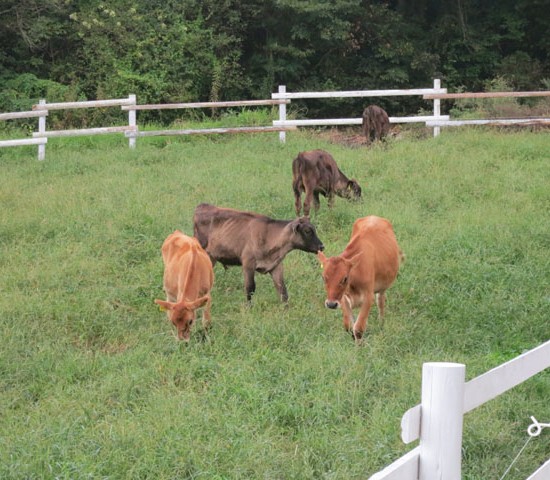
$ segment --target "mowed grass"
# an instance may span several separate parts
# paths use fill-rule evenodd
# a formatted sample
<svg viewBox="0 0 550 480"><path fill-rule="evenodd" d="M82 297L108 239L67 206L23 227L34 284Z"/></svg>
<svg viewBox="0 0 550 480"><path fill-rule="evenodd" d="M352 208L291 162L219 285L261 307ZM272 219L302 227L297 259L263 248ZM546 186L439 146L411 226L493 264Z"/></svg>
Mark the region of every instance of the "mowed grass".
<svg viewBox="0 0 550 480"><path fill-rule="evenodd" d="M365 479L412 448L399 440L401 414L420 401L421 364L430 360L466 363L468 380L550 339L550 139L547 132L467 130L447 131L435 139L393 141L384 146L352 148L327 142L327 137L310 131L289 134L283 146L274 134L183 139L142 139L132 152L121 137L49 141L46 162L37 162L35 146L0 150L0 478L121 479ZM332 153L343 171L363 185L364 201L356 204L338 198L331 212L324 201L314 222L330 256L343 251L355 219L372 213L390 219L407 259L388 297L385 325L381 325L373 308L364 345L357 347L342 327L341 312L325 310L319 263L313 254L292 251L283 262L290 299L288 309L279 303L269 276L257 275L257 292L250 308L246 307L241 269L216 266L211 330L205 333L198 321L188 345L175 340L172 326L152 301L163 297L161 243L176 228L192 235L192 212L200 201L257 212L278 218L294 218L290 163L299 151L321 147ZM530 414L542 422L550 422L550 372L544 372L464 417L463 479L500 478L526 440ZM529 444L507 478L524 479L550 456L550 431L545 431Z"/></svg>

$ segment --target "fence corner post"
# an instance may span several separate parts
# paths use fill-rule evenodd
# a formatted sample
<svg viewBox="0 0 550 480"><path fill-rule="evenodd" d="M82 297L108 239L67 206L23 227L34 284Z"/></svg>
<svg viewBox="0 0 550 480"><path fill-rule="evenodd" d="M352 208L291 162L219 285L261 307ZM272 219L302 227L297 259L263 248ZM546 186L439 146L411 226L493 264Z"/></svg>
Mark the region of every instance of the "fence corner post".
<svg viewBox="0 0 550 480"><path fill-rule="evenodd" d="M133 130L133 133L137 133L136 109L129 109L128 114L128 120L130 129ZM136 144L136 137L137 136L133 135L129 137L129 148L135 148ZM131 107L136 105L136 94L129 94L129 100L131 103Z"/></svg>
<svg viewBox="0 0 550 480"><path fill-rule="evenodd" d="M46 134L46 122L47 110L43 110L44 114L39 117L38 124L38 133L42 134ZM46 144L38 144L38 161L44 161L45 159L46 148ZM39 99L39 105L46 105L46 99Z"/></svg>
<svg viewBox="0 0 550 480"><path fill-rule="evenodd" d="M433 112L434 117L439 117L441 114L441 100L439 99L434 99L434 114ZM436 89L440 89L441 87L441 80L439 79L434 79L434 83L433 88ZM433 130L433 136L435 137L439 136L441 128L442 127L434 127Z"/></svg>
<svg viewBox="0 0 550 480"><path fill-rule="evenodd" d="M280 105L279 103L279 121L283 122L286 121L286 105L285 103L281 103ZM284 131L280 131L279 134L279 139L281 143L285 143L286 141L286 132ZM281 94L285 94L286 92L286 86L284 85L279 85L278 89L278 93Z"/></svg>
<svg viewBox="0 0 550 480"><path fill-rule="evenodd" d="M422 389L419 476L419 480L461 480L461 455L465 382L465 365L453 363L424 363L422 377Z"/></svg>

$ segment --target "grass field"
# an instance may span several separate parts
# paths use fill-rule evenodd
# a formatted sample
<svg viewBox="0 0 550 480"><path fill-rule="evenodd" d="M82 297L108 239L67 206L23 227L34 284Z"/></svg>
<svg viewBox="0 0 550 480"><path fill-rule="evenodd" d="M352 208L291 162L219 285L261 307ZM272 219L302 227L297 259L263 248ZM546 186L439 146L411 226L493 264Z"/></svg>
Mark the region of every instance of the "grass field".
<svg viewBox="0 0 550 480"><path fill-rule="evenodd" d="M412 448L399 440L401 414L420 401L421 366L426 361L465 362L468 380L550 339L550 138L547 133L463 129L444 132L439 138L393 140L383 147L348 148L311 131L289 134L285 146L273 135L140 140L132 152L122 137L49 141L46 162L36 161L36 147L0 149L0 479L364 479ZM298 151L321 147L332 153L343 171L363 185L364 202L351 204L339 198L330 212L324 202L313 220L330 256L340 253L347 243L354 219L373 213L390 219L407 260L389 294L383 330L373 309L365 342L359 348L343 330L340 311L326 310L319 265L314 255L292 251L284 261L290 307L281 306L269 276L257 275L257 291L251 307L246 308L241 269L216 266L211 329L207 334L197 322L188 345L174 340L172 326L152 301L163 297L161 243L176 228L192 235L192 213L198 202L207 202L288 219L294 217L290 163ZM550 372L546 371L465 416L462 477L469 480L500 478L526 440L530 414L550 423ZM524 479L550 456L550 431L543 431L525 450L506 479Z"/></svg>

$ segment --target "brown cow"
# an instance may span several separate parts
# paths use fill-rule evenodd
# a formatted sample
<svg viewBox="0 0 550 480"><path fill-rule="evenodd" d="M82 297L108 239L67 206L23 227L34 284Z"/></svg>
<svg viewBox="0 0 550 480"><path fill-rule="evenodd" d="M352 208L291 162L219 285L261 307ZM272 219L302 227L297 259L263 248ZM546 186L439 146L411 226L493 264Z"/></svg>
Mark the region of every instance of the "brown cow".
<svg viewBox="0 0 550 480"><path fill-rule="evenodd" d="M218 207L207 204L201 204L196 207L194 215L194 233L202 246L210 256L214 265L217 260L225 266L242 265L247 300L250 301L255 289L255 272L270 274L276 289L284 303L289 299L283 276L283 258L292 250L297 249L308 252L315 253L325 248L317 236L315 228L306 217L290 221L273 219L259 214Z"/></svg>
<svg viewBox="0 0 550 480"><path fill-rule="evenodd" d="M370 105L365 108L362 117L362 128L367 141L367 145L371 143L374 140L381 140L388 134L390 127L389 117L385 110L376 105Z"/></svg>
<svg viewBox="0 0 550 480"><path fill-rule="evenodd" d="M325 288L327 296L324 306L334 309L340 306L343 312L343 323L346 331L352 330L355 340L360 341L367 326L368 316L376 294L379 316L383 320L385 301L385 293L395 280L403 255L399 247L391 224L388 220L375 216L369 216L356 220L353 226L351 238L343 252L338 256L327 258L321 251L317 254L322 265ZM354 321L352 308L361 307L356 321Z"/></svg>
<svg viewBox="0 0 550 480"><path fill-rule="evenodd" d="M335 195L348 199L361 199L361 188L356 180L347 178L339 169L334 159L328 152L321 150L313 150L299 153L292 163L293 179L292 187L294 192L296 216L299 216L301 211L301 193L305 191L305 198L303 206L305 216L309 216L311 203L313 198L315 211L319 210L319 193L328 198L328 206L332 209Z"/></svg>
<svg viewBox="0 0 550 480"><path fill-rule="evenodd" d="M168 300L154 300L157 304L167 311L167 315L177 329L179 339L189 341L191 328L196 316L196 310L205 305L202 322L205 328L209 328L211 319L210 313L211 303L210 293L214 279L212 264L208 255L195 238L188 236L177 230L166 238L162 246L162 255L165 267L163 283L165 292Z"/></svg>

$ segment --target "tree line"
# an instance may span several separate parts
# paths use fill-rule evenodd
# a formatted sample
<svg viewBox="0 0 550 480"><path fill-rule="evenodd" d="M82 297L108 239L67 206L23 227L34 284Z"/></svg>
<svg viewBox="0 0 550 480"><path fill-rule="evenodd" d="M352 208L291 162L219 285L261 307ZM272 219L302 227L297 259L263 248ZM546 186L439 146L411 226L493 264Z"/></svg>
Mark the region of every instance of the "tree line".
<svg viewBox="0 0 550 480"><path fill-rule="evenodd" d="M280 83L290 91L378 89L431 87L433 78L441 78L443 85L451 90L479 91L496 78L502 79L514 90L548 89L550 80L550 0L246 0L0 0L0 111L15 111L27 107L41 97L54 101L126 97L130 93L137 94L139 103L155 103L269 98ZM357 99L309 102L307 107L320 113L358 111ZM404 103L419 100L385 100L393 111L407 107Z"/></svg>

